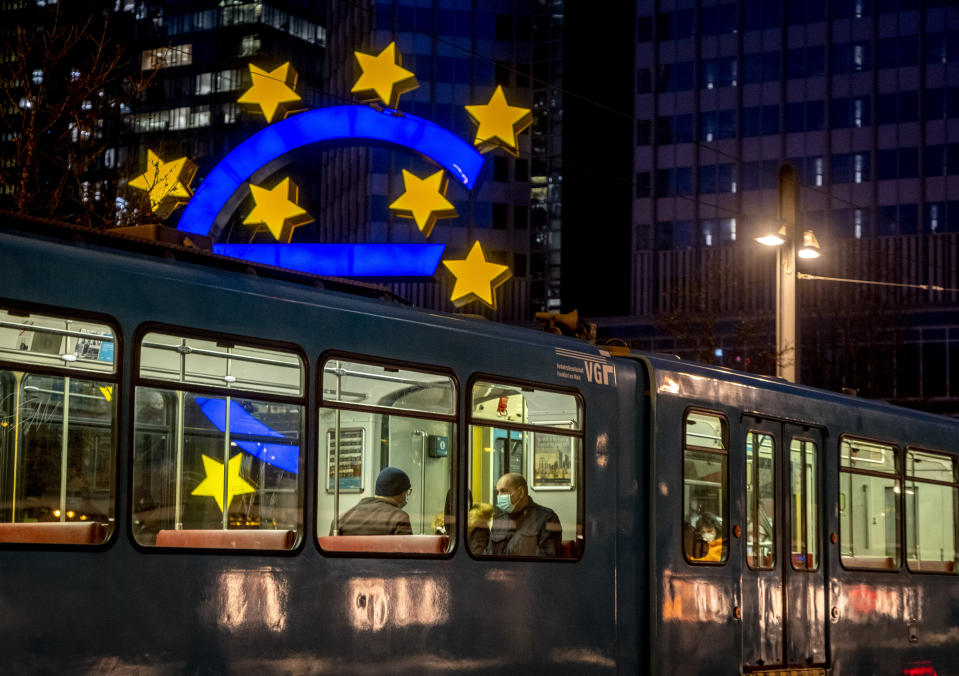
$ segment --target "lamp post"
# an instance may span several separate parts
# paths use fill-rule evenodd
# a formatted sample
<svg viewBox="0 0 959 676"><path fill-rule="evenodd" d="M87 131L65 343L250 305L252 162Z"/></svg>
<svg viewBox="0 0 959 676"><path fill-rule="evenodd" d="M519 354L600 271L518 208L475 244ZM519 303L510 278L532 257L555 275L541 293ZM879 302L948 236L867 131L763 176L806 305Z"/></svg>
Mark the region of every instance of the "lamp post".
<svg viewBox="0 0 959 676"><path fill-rule="evenodd" d="M791 382L797 382L799 354L798 345L796 287L796 268L797 256L805 258L815 258L819 256L819 245L812 230L804 230L802 244L797 253L796 221L796 207L797 195L795 171L791 165L782 165L779 171L778 183L779 193L779 231L758 237L757 241L764 245L777 247L776 308L776 349L777 376Z"/></svg>

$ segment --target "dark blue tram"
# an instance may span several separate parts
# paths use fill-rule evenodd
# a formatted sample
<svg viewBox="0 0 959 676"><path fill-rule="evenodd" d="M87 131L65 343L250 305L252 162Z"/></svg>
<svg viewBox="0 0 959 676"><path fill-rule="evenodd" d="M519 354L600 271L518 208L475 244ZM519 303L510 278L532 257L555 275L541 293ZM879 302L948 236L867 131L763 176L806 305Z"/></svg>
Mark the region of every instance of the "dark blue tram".
<svg viewBox="0 0 959 676"><path fill-rule="evenodd" d="M193 251L7 218L0 245L0 671L15 673L471 673L832 674L959 674L959 609L956 423L948 419L655 355L619 355L575 340L403 307L397 303L336 290L343 284L242 265ZM508 471L525 475L530 499L557 512L561 542L550 558L492 556L469 546L474 530L488 527L497 478ZM406 505L413 535L337 535L338 516L374 491L375 476L387 464L405 470L414 487Z"/></svg>

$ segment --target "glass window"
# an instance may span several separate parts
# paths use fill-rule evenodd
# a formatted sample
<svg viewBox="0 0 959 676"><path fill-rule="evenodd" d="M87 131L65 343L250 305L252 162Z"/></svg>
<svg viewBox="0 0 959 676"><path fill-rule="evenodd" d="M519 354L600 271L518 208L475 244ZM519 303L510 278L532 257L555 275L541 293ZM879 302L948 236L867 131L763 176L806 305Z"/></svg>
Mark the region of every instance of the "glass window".
<svg viewBox="0 0 959 676"><path fill-rule="evenodd" d="M202 338L151 332L145 335L140 346L139 377L146 379L212 387L234 388L260 393L302 396L304 376L300 359L291 353L249 345L237 344L228 340Z"/></svg>
<svg viewBox="0 0 959 676"><path fill-rule="evenodd" d="M747 434L746 445L746 563L753 569L773 569L776 565L775 506L776 502L775 481L775 442L771 435L752 431Z"/></svg>
<svg viewBox="0 0 959 676"><path fill-rule="evenodd" d="M0 309L0 400L0 543L101 544L109 538L114 526L116 439L115 331L109 325L83 320ZM33 372L35 367L46 367L44 374Z"/></svg>
<svg viewBox="0 0 959 676"><path fill-rule="evenodd" d="M790 501L791 543L791 564L795 570L817 570L819 566L819 551L818 466L818 451L815 443L809 440L793 439L790 444L790 485L791 497Z"/></svg>
<svg viewBox="0 0 959 676"><path fill-rule="evenodd" d="M254 549L291 549L300 540L302 528L304 452L302 446L304 417L302 360L292 351L251 345L230 339L213 340L184 335L148 332L139 343L139 383L135 393L133 484L133 535L142 546Z"/></svg>
<svg viewBox="0 0 959 676"><path fill-rule="evenodd" d="M852 438L842 437L840 444L840 491L839 502L840 514L841 560L844 566L859 568L894 569L900 566L899 508L900 485L897 449L892 445Z"/></svg>
<svg viewBox="0 0 959 676"><path fill-rule="evenodd" d="M727 500L727 467L728 439L726 421L722 416L712 413L690 410L685 417L683 460L683 481L684 521L683 552L688 561L700 563L724 563L727 557L728 527L726 510Z"/></svg>
<svg viewBox="0 0 959 676"><path fill-rule="evenodd" d="M322 363L322 406L319 411L320 469L317 520L320 546L327 551L367 552L405 554L440 554L450 550L454 533L455 497L452 490L453 463L456 435L456 385L448 374L370 361L364 362L333 357Z"/></svg>
<svg viewBox="0 0 959 676"><path fill-rule="evenodd" d="M467 531L469 550L475 555L530 558L579 558L583 545L582 503L584 492L582 466L583 412L580 398L574 394L492 381L478 381L473 384L471 394L470 457Z"/></svg>
<svg viewBox="0 0 959 676"><path fill-rule="evenodd" d="M906 451L905 503L907 556L907 567L914 572L957 572L956 562L959 557L956 546L959 481L955 458L950 456L911 449Z"/></svg>

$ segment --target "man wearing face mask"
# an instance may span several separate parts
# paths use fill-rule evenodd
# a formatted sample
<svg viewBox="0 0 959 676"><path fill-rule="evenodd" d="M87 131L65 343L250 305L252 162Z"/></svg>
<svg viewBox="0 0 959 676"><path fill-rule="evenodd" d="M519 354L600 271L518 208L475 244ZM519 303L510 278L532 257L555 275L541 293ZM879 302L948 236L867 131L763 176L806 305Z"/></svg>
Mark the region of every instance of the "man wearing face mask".
<svg viewBox="0 0 959 676"><path fill-rule="evenodd" d="M379 473L375 485L375 497L365 497L354 507L342 515L339 520L339 535L412 535L410 516L402 509L407 503L408 495L412 492L411 483L405 472L393 467L386 467ZM333 528L331 524L331 536Z"/></svg>
<svg viewBox="0 0 959 676"><path fill-rule="evenodd" d="M535 503L529 496L527 480L520 474L508 473L499 478L496 485L496 503L489 541L485 553L489 555L555 557L562 532L562 528L558 517L553 510Z"/></svg>

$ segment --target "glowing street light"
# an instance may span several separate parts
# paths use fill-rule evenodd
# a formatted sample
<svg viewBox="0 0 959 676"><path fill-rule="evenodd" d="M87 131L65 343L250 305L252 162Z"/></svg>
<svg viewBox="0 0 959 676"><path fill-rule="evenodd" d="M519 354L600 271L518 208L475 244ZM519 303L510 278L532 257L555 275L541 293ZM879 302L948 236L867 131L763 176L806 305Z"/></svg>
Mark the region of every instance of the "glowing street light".
<svg viewBox="0 0 959 676"><path fill-rule="evenodd" d="M801 245L797 251L796 225L795 220L797 195L795 173L791 165L783 165L779 172L779 230L759 237L755 240L763 245L777 247L776 316L777 376L791 382L796 382L798 374L798 357L796 285L796 256L808 259L820 257L820 248L817 238L811 229L804 230Z"/></svg>

